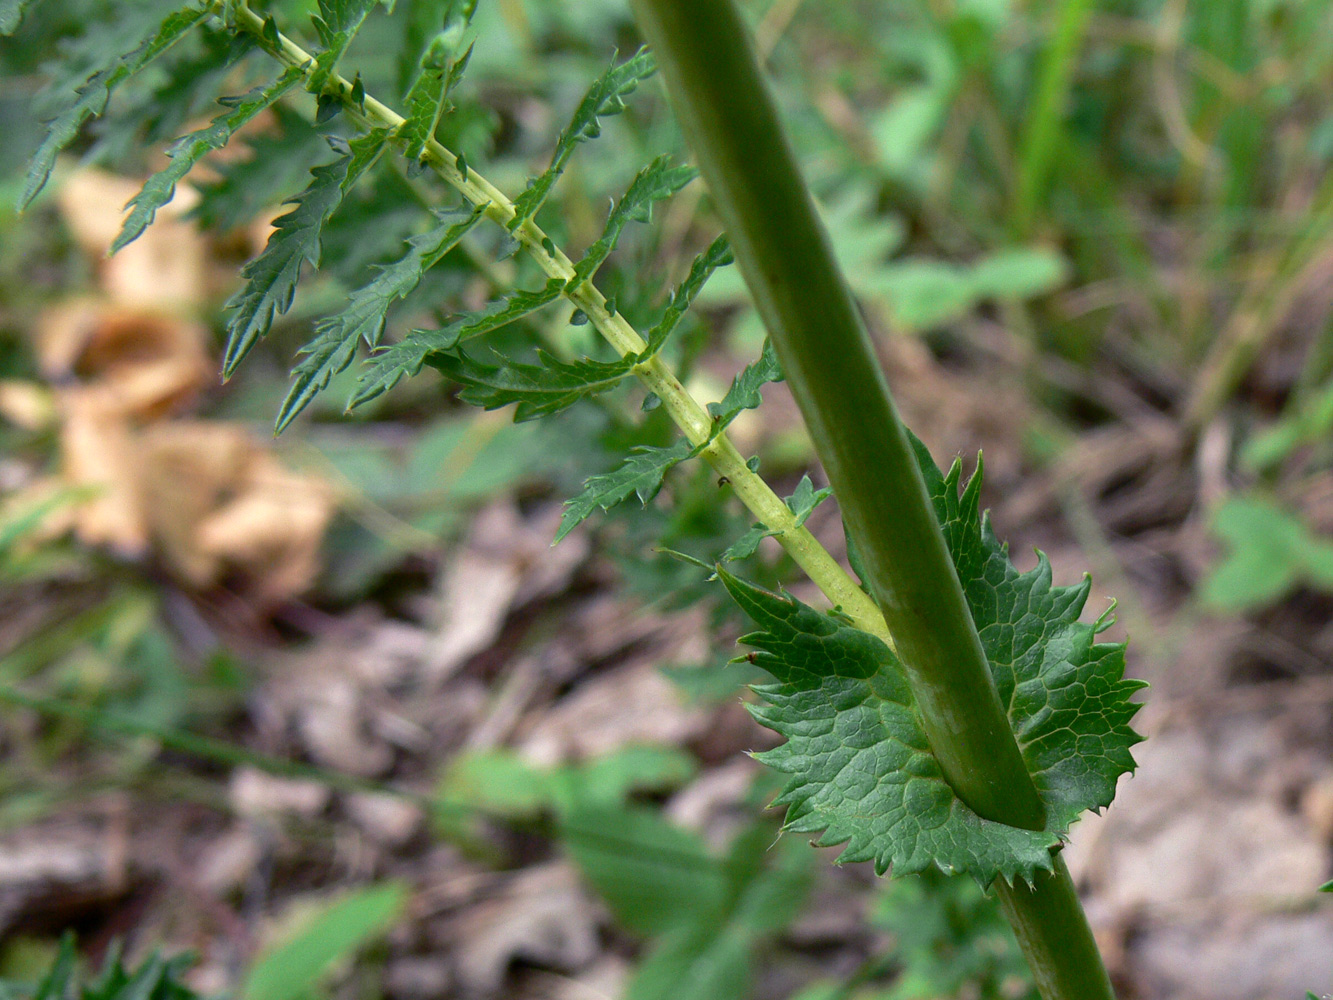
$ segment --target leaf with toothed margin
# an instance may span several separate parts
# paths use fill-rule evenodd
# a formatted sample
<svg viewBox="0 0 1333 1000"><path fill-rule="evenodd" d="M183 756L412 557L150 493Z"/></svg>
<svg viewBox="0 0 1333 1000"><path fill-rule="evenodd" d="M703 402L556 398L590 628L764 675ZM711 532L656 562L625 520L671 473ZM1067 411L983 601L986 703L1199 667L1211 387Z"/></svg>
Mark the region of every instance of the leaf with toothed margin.
<svg viewBox="0 0 1333 1000"><path fill-rule="evenodd" d="M665 343L713 272L735 261L728 239L722 235L717 237L707 249L696 257L686 278L672 294L662 316L650 331L647 339L649 352L656 353Z"/></svg>
<svg viewBox="0 0 1333 1000"><path fill-rule="evenodd" d="M416 288L423 274L441 260L484 216L484 208L438 213L439 226L409 240L407 253L393 263L376 267L378 273L372 281L351 293L345 311L321 320L315 326L314 339L300 350L304 358L293 370L293 383L276 419L275 433L281 433L329 382L332 377L346 369L355 357L358 341L372 348L377 346L383 333L389 308Z"/></svg>
<svg viewBox="0 0 1333 1000"><path fill-rule="evenodd" d="M448 58L451 50L446 34L442 32L433 39L422 59L419 73L406 98L405 119L397 130L397 137L404 141L403 153L409 160L421 160L427 144L434 136L442 115L449 106L448 96L463 75L472 52L471 46L460 56L452 61Z"/></svg>
<svg viewBox="0 0 1333 1000"><path fill-rule="evenodd" d="M961 463L943 475L916 438L911 439L1018 746L1048 813L1045 831L1023 830L979 818L953 794L930 751L902 665L887 645L834 613L818 612L786 596L760 590L719 569L725 587L761 629L741 640L758 651L746 656L770 672L777 682L755 688L765 703L752 710L761 723L788 737L785 743L759 758L791 777L777 802L788 807L787 828L797 832L821 832L820 845L848 844L840 861L874 860L878 872L915 873L933 864L946 871L966 871L985 886L997 878L1027 880L1052 866L1051 855L1081 812L1110 804L1118 778L1135 767L1129 748L1141 739L1128 725L1138 708L1129 698L1145 685L1124 677L1124 643L1098 643L1095 636L1110 625L1109 613L1091 624L1078 621L1091 587L1087 579L1071 587L1055 587L1044 555L1033 570L1019 574L978 508L980 470L960 493Z"/></svg>
<svg viewBox="0 0 1333 1000"><path fill-rule="evenodd" d="M170 162L167 167L150 177L128 205L131 210L111 248L113 253L139 237L154 220L157 211L172 200L176 186L202 157L225 146L237 130L275 102L304 76L300 67L292 67L268 87L258 87L229 103L230 110L214 118L210 124L177 140L168 151Z"/></svg>
<svg viewBox="0 0 1333 1000"><path fill-rule="evenodd" d="M669 156L664 154L656 158L636 175L629 187L610 212L603 234L588 250L582 259L576 264L571 286L576 286L590 279L613 250L624 228L630 221L651 222L652 208L656 202L670 198L694 179L698 172L691 166L671 166Z"/></svg>
<svg viewBox="0 0 1333 1000"><path fill-rule="evenodd" d="M337 63L346 51L372 9L380 3L391 9L394 0L318 0L318 12L312 19L318 37L323 49L316 57L307 81L307 89L316 93L322 91L335 71Z"/></svg>
<svg viewBox="0 0 1333 1000"><path fill-rule="evenodd" d="M46 184L59 153L73 141L86 121L102 115L116 86L143 69L183 37L187 32L210 16L210 10L190 7L167 14L153 33L130 52L113 57L77 84L71 98L54 118L47 123L47 134L33 157L17 204L20 211L26 208Z"/></svg>
<svg viewBox="0 0 1333 1000"><path fill-rule="evenodd" d="M593 83L579 103L568 126L561 132L549 166L544 172L530 181L528 187L513 201L516 213L507 226L512 231L520 227L538 211L556 181L563 172L577 145L600 135L599 118L619 114L626 108L623 99L636 89L639 83L655 72L656 64L650 52L642 47L633 57L617 66L613 60L607 71Z"/></svg>
<svg viewBox="0 0 1333 1000"><path fill-rule="evenodd" d="M553 542L557 543L597 509L609 510L635 493L645 506L660 490L667 472L678 463L694 456L699 451L687 439L681 438L668 447L636 446L621 465L610 473L589 477L579 495L566 502L561 524Z"/></svg>
<svg viewBox="0 0 1333 1000"><path fill-rule="evenodd" d="M736 376L722 401L708 404L707 410L714 419L714 433L720 433L743 410L757 407L762 404L761 388L766 383L783 381L784 377L770 340L765 339L760 358L746 367Z"/></svg>
<svg viewBox="0 0 1333 1000"><path fill-rule="evenodd" d="M412 330L402 341L375 354L348 405L350 410L388 391L403 378L416 375L432 354L451 350L464 341L504 326L543 307L560 297L565 285L564 280L552 278L540 291L518 290L507 294L479 311L458 316L443 327L435 330Z"/></svg>
<svg viewBox="0 0 1333 1000"><path fill-rule="evenodd" d="M443 374L465 386L459 397L464 401L491 411L510 404L517 404L514 421L523 422L554 414L583 399L611 390L627 376L637 362L635 355L608 362L584 358L570 362L562 361L539 349L538 364L523 364L498 356L500 365L484 364L462 352L431 355L426 361Z"/></svg>
<svg viewBox="0 0 1333 1000"><path fill-rule="evenodd" d="M371 165L373 159L350 151L330 164L315 167L305 190L293 200L294 208L273 222L274 229L260 255L245 265L241 273L245 283L223 306L228 314L228 338L224 355L223 374L229 378L255 343L268 332L275 317L290 308L303 265L308 262L317 268L320 260L320 238L323 227L336 210L357 176Z"/></svg>

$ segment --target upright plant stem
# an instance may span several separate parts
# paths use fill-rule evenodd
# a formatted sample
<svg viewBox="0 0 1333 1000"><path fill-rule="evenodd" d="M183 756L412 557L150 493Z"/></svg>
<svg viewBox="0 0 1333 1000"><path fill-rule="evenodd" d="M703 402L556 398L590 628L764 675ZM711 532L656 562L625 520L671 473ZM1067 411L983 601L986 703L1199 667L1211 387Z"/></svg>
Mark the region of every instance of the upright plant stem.
<svg viewBox="0 0 1333 1000"><path fill-rule="evenodd" d="M742 21L730 0L634 0L639 23L654 50L677 111L763 319L867 569L867 584L882 610L921 707L927 734L948 780L965 802L981 816L1028 829L1044 828L1044 811L1010 730L924 484L856 304L837 264L755 61Z"/></svg>
<svg viewBox="0 0 1333 1000"><path fill-rule="evenodd" d="M918 702L929 742L951 786L975 812L994 821L1035 830L1044 827L1044 810L1010 729L943 538L867 332L800 174L733 0L632 0L640 28L654 49L680 122L694 150L745 276L867 568L869 586L887 621ZM1038 876L1032 889L999 885L1002 901L1046 1000L1107 1000L1114 996L1068 872L1057 857L1054 874Z"/></svg>

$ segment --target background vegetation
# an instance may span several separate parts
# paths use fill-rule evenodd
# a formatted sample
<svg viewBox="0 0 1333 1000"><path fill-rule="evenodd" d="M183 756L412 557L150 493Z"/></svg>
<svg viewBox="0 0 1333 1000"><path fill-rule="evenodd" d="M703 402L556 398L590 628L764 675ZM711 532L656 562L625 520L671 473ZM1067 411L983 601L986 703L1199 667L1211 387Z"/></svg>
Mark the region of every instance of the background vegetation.
<svg viewBox="0 0 1333 1000"><path fill-rule="evenodd" d="M77 978L85 995L223 993L278 1000L315 996L1019 997L1029 989L1004 925L972 885L938 876L885 883L777 833L772 780L741 754L770 740L739 708L755 668L729 660L742 623L703 573L658 546L713 561L751 525L707 469L681 465L647 508L625 503L549 548L565 501L633 444L667 444L667 421L624 390L536 425L471 410L431 372L344 416L353 368L276 441L268 433L311 325L342 308L366 265L395 259L426 208L453 204L430 177L381 161L324 230L322 267L235 380L218 383L223 305L285 196L332 155L305 100L281 101L199 170L143 239L107 260L126 203L172 139L213 117L212 92L244 93L263 65L206 31L117 93L109 115L89 125L26 215L0 214L0 936L0 974L14 996L55 996ZM1091 564L1098 594L1116 594L1134 675L1153 681L1140 774L1108 817L1080 823L1069 856L1125 996L1285 997L1333 985L1333 912L1313 892L1330 875L1333 532L1332 12L1320 1L857 2L761 0L747 5L800 153L910 422L939 456L987 451L986 504L1018 554L1040 541L1064 583ZM638 40L622 0L481 2L471 64L439 135L510 193L542 166L585 86ZM130 41L154 4L43 0L0 47L0 199L12 204L66 78ZM650 82L573 159L540 218L559 244L584 249L601 234L607 203L653 155L680 147L659 88ZM647 327L717 226L696 183L627 234L597 279L627 317ZM763 339L734 268L711 279L672 349L702 395L717 399ZM389 314L389 337L540 279L479 228ZM342 63L401 104L437 16L434 3L399 0L395 19L375 14ZM823 485L789 399L775 385L731 430L791 494ZM558 304L502 331L497 345L516 353L545 338L591 351L589 328ZM794 580L789 560L758 538L743 568L765 584ZM308 36L313 2L270 3L284 29ZM808 523L833 548L842 536L831 503ZM151 960L189 948L197 963Z"/></svg>

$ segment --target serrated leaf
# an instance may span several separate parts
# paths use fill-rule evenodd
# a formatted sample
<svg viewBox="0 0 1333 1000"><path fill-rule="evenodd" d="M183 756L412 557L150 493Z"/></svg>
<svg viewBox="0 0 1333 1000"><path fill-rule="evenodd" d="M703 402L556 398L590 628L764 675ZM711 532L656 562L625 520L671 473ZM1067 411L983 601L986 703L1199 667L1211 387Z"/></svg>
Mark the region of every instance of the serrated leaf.
<svg viewBox="0 0 1333 1000"><path fill-rule="evenodd" d="M323 50L317 55L307 81L307 89L318 94L322 91L335 71L337 63L345 52L373 8L381 3L392 8L392 0L318 0L318 13L312 19Z"/></svg>
<svg viewBox="0 0 1333 1000"><path fill-rule="evenodd" d="M708 404L707 410L714 419L715 433L720 433L742 410L758 407L762 402L761 389L766 383L783 381L784 377L770 340L766 339L759 359L747 366L736 376L722 401Z"/></svg>
<svg viewBox="0 0 1333 1000"><path fill-rule="evenodd" d="M784 501L795 517L797 526L803 526L812 512L825 500L833 495L833 490L827 487L816 490L808 474L802 476L802 478L793 494Z"/></svg>
<svg viewBox="0 0 1333 1000"><path fill-rule="evenodd" d="M633 449L622 464L613 472L591 477L585 482L583 492L566 503L561 522L553 543L557 543L597 509L608 510L635 493L645 506L660 490L666 474L673 466L697 453L697 449L685 438L680 438L673 445L665 447L638 446Z"/></svg>
<svg viewBox="0 0 1333 1000"><path fill-rule="evenodd" d="M370 283L352 292L345 310L316 323L313 340L300 350L304 358L293 370L293 384L279 411L274 432L281 433L321 390L326 388L331 378L347 368L355 357L358 341L371 348L378 345L384 329L389 308L416 288L423 274L447 254L484 216L484 208L439 214L440 225L408 241L408 251L398 261L377 267L378 273Z"/></svg>
<svg viewBox="0 0 1333 1000"><path fill-rule="evenodd" d="M445 32L440 32L432 42L423 58L418 76L407 96L405 121L398 127L397 135L404 143L403 152L408 159L417 160L421 158L427 142L433 138L442 116L448 105L448 95L461 78L471 55L471 47L453 62L448 59L450 49Z"/></svg>
<svg viewBox="0 0 1333 1000"><path fill-rule="evenodd" d="M707 249L696 257L685 280L673 291L661 318L651 329L647 339L649 353L656 353L666 342L714 271L735 261L728 239L720 234Z"/></svg>
<svg viewBox="0 0 1333 1000"><path fill-rule="evenodd" d="M336 210L355 177L352 167L355 157L349 152L331 163L313 168L308 186L293 202L295 208L273 222L274 230L260 255L245 265L241 272L245 284L224 305L224 312L230 313L223 369L224 377L231 377L240 362L259 339L268 333L275 316L286 312L291 305L303 265L308 262L317 268L320 260L320 235L324 225ZM357 170L363 170L370 164L362 159Z"/></svg>
<svg viewBox="0 0 1333 1000"><path fill-rule="evenodd" d="M788 806L787 829L821 833L820 845L847 843L841 861L874 860L877 872L913 873L935 864L943 870L968 872L985 886L998 877L1030 880L1036 871L1051 869L1051 853L1081 812L1110 804L1118 777L1134 768L1129 748L1141 739L1128 725L1138 708L1129 697L1145 685L1124 678L1124 645L1095 642L1109 621L1079 622L1091 583L1053 587L1050 566L1042 555L1035 569L1020 575L978 508L980 472L959 493L960 462L943 476L920 443L912 439L924 477L1017 742L1048 814L1047 830L1028 831L981 819L955 796L930 751L901 663L883 641L848 625L844 619L746 584L719 567L718 573L731 595L762 630L741 639L758 651L748 657L775 676L777 683L755 688L766 703L752 710L759 722L787 736L787 742L759 759L792 776L777 802Z"/></svg>
<svg viewBox="0 0 1333 1000"><path fill-rule="evenodd" d="M228 112L218 116L207 126L180 138L167 153L171 160L167 167L150 177L141 190L127 205L131 210L111 248L112 254L139 237L154 220L157 210L172 201L176 186L202 157L225 146L236 130L270 106L302 78L301 67L292 67L268 87L256 87L236 101Z"/></svg>
<svg viewBox="0 0 1333 1000"><path fill-rule="evenodd" d="M561 361L539 348L537 364L523 364L500 357L500 365L491 365L480 362L462 352L430 355L427 362L447 376L465 387L459 396L463 401L491 410L516 403L515 423L555 414L582 399L611 390L626 377L637 362L634 356L606 362L585 358L570 362Z"/></svg>
<svg viewBox="0 0 1333 1000"><path fill-rule="evenodd" d="M129 52L112 58L77 85L71 100L67 101L58 114L47 123L47 134L32 159L18 203L20 212L28 206L44 186L54 166L56 156L77 136L80 129L89 118L100 116L105 109L112 93L118 85L144 68L210 15L207 9L174 10L162 20L154 33Z"/></svg>
<svg viewBox="0 0 1333 1000"><path fill-rule="evenodd" d="M599 118L618 114L624 110L623 99L635 90L640 82L655 73L656 65L650 52L642 47L632 58L616 66L613 58L611 67L594 82L579 103L568 126L560 133L549 167L530 182L528 188L514 200L516 215L507 225L511 231L518 228L538 211L556 181L563 172L577 145L600 135Z"/></svg>
<svg viewBox="0 0 1333 1000"><path fill-rule="evenodd" d="M36 0L0 0L0 35L7 36L13 35L18 29L27 10L35 4Z"/></svg>
<svg viewBox="0 0 1333 1000"><path fill-rule="evenodd" d="M760 544L764 538L776 536L777 532L768 528L760 522L756 522L721 554L720 559L724 562L731 562L740 561L751 557L757 552Z"/></svg>
<svg viewBox="0 0 1333 1000"><path fill-rule="evenodd" d="M403 378L417 375L430 355L452 349L462 342L506 325L541 308L560 297L565 284L562 279L550 279L544 288L538 291L518 290L507 294L481 310L457 317L444 327L434 330L413 330L401 342L374 355L348 406L349 410L388 391Z"/></svg>
<svg viewBox="0 0 1333 1000"><path fill-rule="evenodd" d="M671 197L697 176L697 170L689 166L670 166L670 156L663 154L638 173L623 196L614 206L605 225L603 234L588 250L575 267L575 274L570 286L576 286L590 279L613 250L625 226L631 221L650 222L653 204Z"/></svg>

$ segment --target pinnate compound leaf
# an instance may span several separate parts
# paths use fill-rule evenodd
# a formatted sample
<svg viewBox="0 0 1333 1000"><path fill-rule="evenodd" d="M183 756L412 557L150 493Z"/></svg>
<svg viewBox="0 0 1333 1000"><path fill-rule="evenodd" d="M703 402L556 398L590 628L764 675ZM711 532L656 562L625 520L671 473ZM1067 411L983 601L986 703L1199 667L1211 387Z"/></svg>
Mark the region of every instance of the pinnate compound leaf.
<svg viewBox="0 0 1333 1000"><path fill-rule="evenodd" d="M224 377L230 377L255 343L268 332L276 315L284 313L290 308L303 265L308 262L317 268L320 260L320 240L322 229L341 203L346 191L371 161L348 152L333 162L313 168L308 186L293 202L295 207L273 223L274 229L260 255L245 265L240 274L246 283L224 304L224 311L230 313L223 369Z"/></svg>
<svg viewBox="0 0 1333 1000"><path fill-rule="evenodd" d="M714 271L735 261L728 239L722 235L717 237L707 249L696 257L686 278L673 292L661 318L651 329L647 338L649 353L656 353L665 343L690 307L693 301Z"/></svg>
<svg viewBox="0 0 1333 1000"><path fill-rule="evenodd" d="M603 234L588 250L583 258L577 263L571 285L576 286L590 279L614 248L624 228L630 221L651 222L652 207L656 202L670 198L697 176L697 171L691 166L671 166L669 156L664 154L656 158L636 176L625 193L614 206L605 225Z"/></svg>
<svg viewBox="0 0 1333 1000"><path fill-rule="evenodd" d="M381 3L392 8L392 0L319 0L317 13L312 19L323 50L316 58L307 80L307 89L316 93L322 91L334 73L336 66L373 8Z"/></svg>
<svg viewBox="0 0 1333 1000"><path fill-rule="evenodd" d="M455 60L450 61L448 57L450 50L447 34L442 32L433 39L422 59L419 75L407 95L405 121L398 127L397 136L404 142L403 153L410 160L420 160L427 144L434 136L442 116L449 106L448 95L461 78L471 55L471 47Z"/></svg>
<svg viewBox="0 0 1333 1000"><path fill-rule="evenodd" d="M608 363L585 358L570 362L562 361L539 349L538 364L522 364L499 356L500 365L491 365L480 362L462 352L430 355L427 362L447 376L465 387L459 397L464 401L491 410L517 403L515 422L522 422L554 414L583 399L612 389L628 375L637 360L632 356Z"/></svg>
<svg viewBox="0 0 1333 1000"><path fill-rule="evenodd" d="M208 125L177 140L168 152L170 162L167 167L150 177L142 189L129 203L130 212L111 248L113 253L139 237L153 221L157 211L171 201L177 184L202 157L225 146L236 130L270 106L302 78L301 67L292 67L269 87L257 87L230 104L230 110L218 116Z"/></svg>
<svg viewBox="0 0 1333 1000"><path fill-rule="evenodd" d="M419 283L423 274L441 260L484 215L482 207L439 214L440 223L435 228L408 241L408 252L391 264L377 266L378 273L372 281L351 293L345 311L321 320L315 326L315 338L300 350L304 358L293 370L293 384L279 411L275 431L280 434L290 423L328 384L332 377L344 371L354 359L359 341L372 348L378 345L383 334L388 311L394 302L407 296Z"/></svg>
<svg viewBox="0 0 1333 1000"><path fill-rule="evenodd" d="M0 0L0 35L9 36L17 31L27 10L35 4L36 0Z"/></svg>
<svg viewBox="0 0 1333 1000"><path fill-rule="evenodd" d="M561 523L554 540L556 544L598 508L608 510L635 493L645 506L660 490L667 472L678 463L691 457L699 451L686 438L681 438L668 447L640 446L633 449L621 466L609 473L590 477L579 495L566 502Z"/></svg>
<svg viewBox="0 0 1333 1000"><path fill-rule="evenodd" d="M166 51L189 31L210 16L208 9L190 8L174 10L164 18L153 33L130 52L113 57L77 84L71 97L47 125L47 134L32 159L18 202L19 210L25 209L46 184L58 154L75 138L86 121L103 113L113 91L118 85L137 73Z"/></svg>
<svg viewBox="0 0 1333 1000"><path fill-rule="evenodd" d="M787 737L787 742L759 758L791 777L777 802L788 807L787 829L821 833L820 845L848 844L841 861L874 860L877 872L915 873L933 864L946 871L967 872L985 886L999 876L1011 882L1051 868L1051 853L1081 812L1110 804L1118 777L1134 768L1129 748L1141 739L1128 725L1138 708L1129 698L1144 684L1124 678L1124 644L1095 641L1110 621L1079 622L1091 583L1056 588L1044 555L1033 570L1019 574L978 508L980 472L959 492L960 462L944 476L918 441L912 442L1018 745L1049 815L1045 831L1028 831L982 819L957 799L930 750L901 664L887 645L835 615L816 611L787 596L770 594L718 569L726 588L761 630L741 639L757 651L749 657L777 680L756 689L766 703L752 710L759 721Z"/></svg>
<svg viewBox="0 0 1333 1000"><path fill-rule="evenodd" d="M452 350L464 341L507 325L545 306L561 296L565 284L562 279L550 279L543 289L537 291L519 290L508 293L479 311L458 316L444 327L434 330L413 330L400 342L374 355L348 406L352 409L388 391L403 378L416 375L431 355Z"/></svg>
<svg viewBox="0 0 1333 1000"><path fill-rule="evenodd" d="M761 388L766 383L784 381L784 376L771 343L767 338L759 359L747 366L736 376L722 401L708 404L708 411L714 419L715 433L721 432L742 410L758 407L762 403Z"/></svg>
<svg viewBox="0 0 1333 1000"><path fill-rule="evenodd" d="M563 172L577 145L600 135L599 118L620 114L625 108L623 99L635 90L640 82L653 74L657 65L647 48L641 48L632 58L616 66L613 55L611 67L593 83L578 105L569 124L560 135L550 164L544 172L532 180L526 190L514 200L516 215L507 224L512 232L535 215L556 181Z"/></svg>

